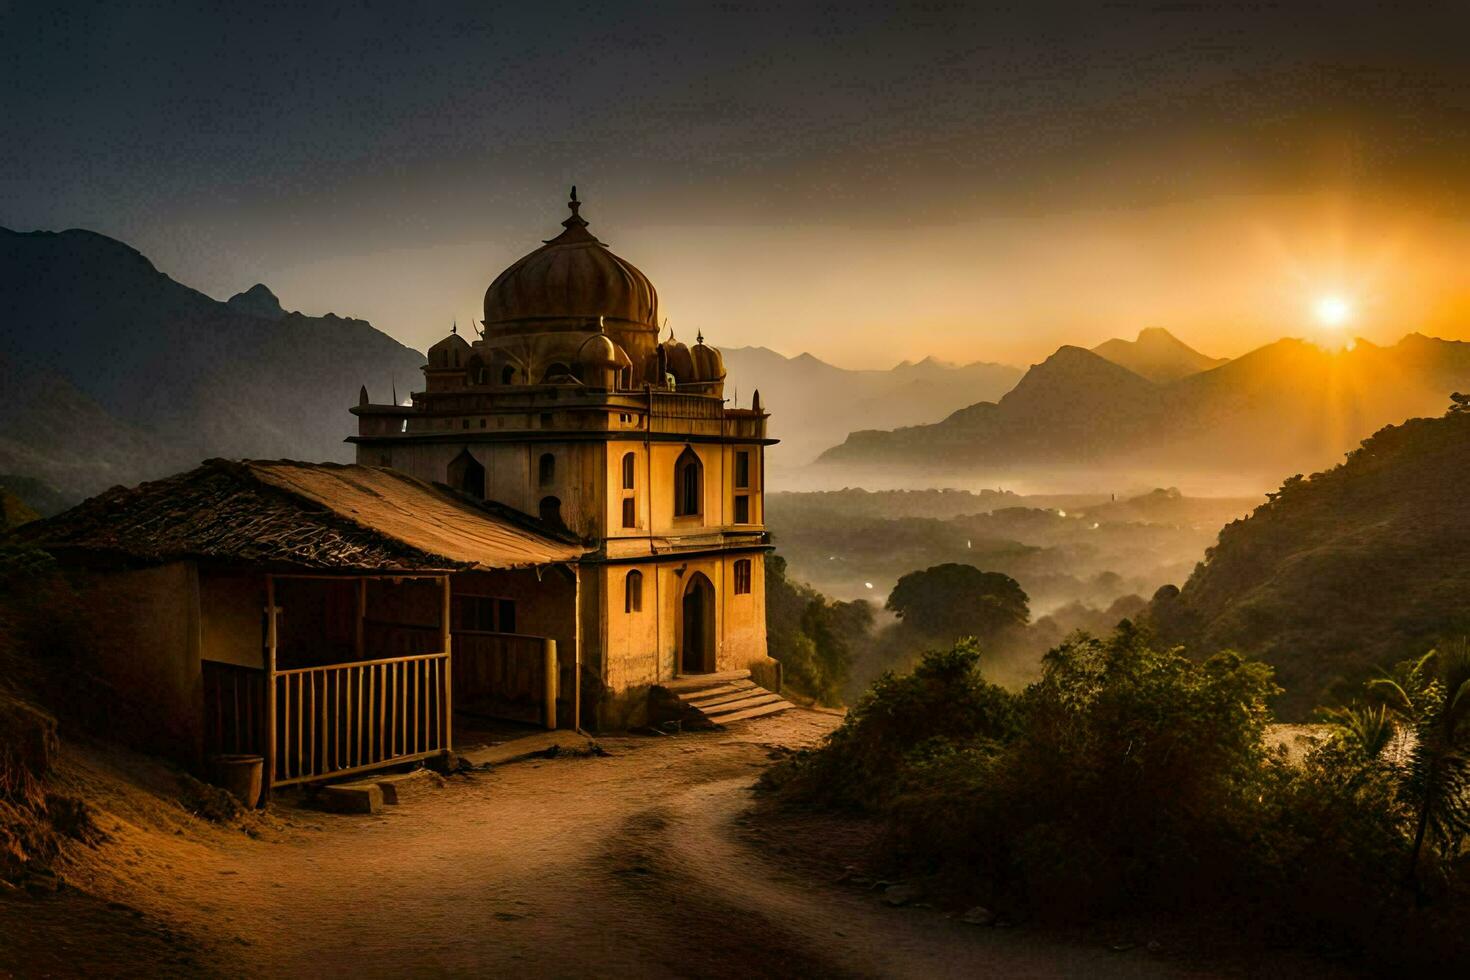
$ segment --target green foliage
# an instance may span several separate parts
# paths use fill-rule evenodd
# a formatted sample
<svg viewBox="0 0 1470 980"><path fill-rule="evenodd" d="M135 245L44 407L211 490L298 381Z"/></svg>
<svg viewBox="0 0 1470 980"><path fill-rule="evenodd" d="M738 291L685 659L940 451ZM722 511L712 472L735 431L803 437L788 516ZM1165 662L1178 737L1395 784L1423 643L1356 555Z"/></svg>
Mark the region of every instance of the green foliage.
<svg viewBox="0 0 1470 980"><path fill-rule="evenodd" d="M1367 678L1470 628L1465 596L1470 593L1470 475L1470 411L1455 409L1440 418L1420 418L1382 429L1349 454L1342 465L1307 477L1292 476L1247 518L1228 525L1181 590L1159 593L1146 618L1164 641L1184 644L1195 657L1230 648L1273 665L1284 692L1276 707L1286 719L1305 720L1317 705L1345 701Z"/></svg>
<svg viewBox="0 0 1470 980"><path fill-rule="evenodd" d="M984 680L979 671L980 652L974 640L963 640L947 651L930 651L910 675L883 674L818 751L801 752L789 765L769 771L769 785L781 784L791 796L829 805L873 809L885 806L902 787L907 769L918 760L946 751L946 746L1001 743L1013 737L1016 731L1015 696Z"/></svg>
<svg viewBox="0 0 1470 980"><path fill-rule="evenodd" d="M1148 633L1125 621L1109 638L1076 635L1044 656L1041 678L1015 696L982 681L973 642L926 655L911 676L884 675L825 744L773 770L765 785L806 804L867 808L886 818L888 852L906 871L930 874L970 898L1057 918L1160 910L1239 915L1281 938L1357 948L1371 942L1375 954L1399 963L1433 963L1470 953L1470 921L1449 899L1466 889L1464 812L1470 796L1460 762L1470 715L1470 653L1435 654L1400 668L1392 683L1373 686L1382 702L1331 711L1329 735L1298 764L1264 747L1270 700L1277 690L1269 667L1226 652L1200 662L1156 645ZM1432 908L1415 909L1405 877L1420 826L1427 839L1425 865L1435 870ZM1409 727L1414 748L1400 752Z"/></svg>
<svg viewBox="0 0 1470 980"><path fill-rule="evenodd" d="M769 555L765 565L767 633L769 654L782 663L785 683L798 692L825 704L840 704L842 690L859 646L865 641L872 627L873 611L867 602L834 602L811 588L788 579L785 560L777 555Z"/></svg>
<svg viewBox="0 0 1470 980"><path fill-rule="evenodd" d="M1401 797L1416 812L1414 841L1410 857L1409 876L1417 891L1421 888L1420 867L1426 849L1442 864L1459 853L1470 829L1470 649L1461 641L1398 666L1392 677L1378 679L1368 684L1368 693L1406 729L1410 744L1403 770Z"/></svg>
<svg viewBox="0 0 1470 980"><path fill-rule="evenodd" d="M900 578L884 605L908 626L928 635L952 639L965 634L989 639L1009 628L1024 627L1029 621L1028 597L1015 580L1002 573L985 571L968 564L946 563L910 573Z"/></svg>

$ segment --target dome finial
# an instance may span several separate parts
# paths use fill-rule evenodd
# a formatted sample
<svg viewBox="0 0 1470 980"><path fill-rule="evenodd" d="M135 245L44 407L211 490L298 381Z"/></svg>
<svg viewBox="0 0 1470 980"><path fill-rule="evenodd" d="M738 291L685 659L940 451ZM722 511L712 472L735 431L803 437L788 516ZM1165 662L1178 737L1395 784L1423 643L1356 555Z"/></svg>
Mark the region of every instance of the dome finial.
<svg viewBox="0 0 1470 980"><path fill-rule="evenodd" d="M557 239L551 240L561 244L586 241L595 242L596 240L587 230L588 222L580 216L579 211L581 204L577 196L576 186L572 185L568 206L572 214L562 222L562 226L566 229Z"/></svg>

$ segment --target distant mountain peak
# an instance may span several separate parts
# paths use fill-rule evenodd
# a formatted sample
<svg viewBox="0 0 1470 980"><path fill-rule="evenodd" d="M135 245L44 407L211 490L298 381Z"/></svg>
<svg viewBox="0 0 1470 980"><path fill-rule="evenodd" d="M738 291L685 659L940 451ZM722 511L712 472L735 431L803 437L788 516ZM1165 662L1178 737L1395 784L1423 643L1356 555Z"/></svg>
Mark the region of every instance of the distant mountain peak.
<svg viewBox="0 0 1470 980"><path fill-rule="evenodd" d="M1115 338L1105 342L1092 349L1094 353L1156 383L1168 383L1221 366L1226 360L1208 357L1185 344L1163 327L1154 326L1141 329L1133 342Z"/></svg>
<svg viewBox="0 0 1470 980"><path fill-rule="evenodd" d="M277 297L263 284L257 283L245 291L236 294L229 299L226 304L232 311L271 320L277 320L285 317L286 312L281 306Z"/></svg>

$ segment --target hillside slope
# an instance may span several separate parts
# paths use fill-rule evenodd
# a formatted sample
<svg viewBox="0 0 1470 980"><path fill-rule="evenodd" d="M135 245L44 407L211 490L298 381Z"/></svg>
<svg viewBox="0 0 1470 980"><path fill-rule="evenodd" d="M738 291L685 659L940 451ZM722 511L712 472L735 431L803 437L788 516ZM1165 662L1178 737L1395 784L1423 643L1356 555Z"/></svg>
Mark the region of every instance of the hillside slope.
<svg viewBox="0 0 1470 980"><path fill-rule="evenodd" d="M1165 641L1184 643L1197 656L1228 647L1272 663L1285 689L1283 710L1298 717L1396 660L1423 652L1439 638L1470 630L1470 492L1470 411L1458 410L1437 419L1420 418L1380 430L1338 466L1307 478L1293 477L1247 518L1228 524L1181 590L1165 586L1154 598L1147 617Z"/></svg>
<svg viewBox="0 0 1470 980"><path fill-rule="evenodd" d="M9 395L0 406L0 470L39 477L71 496L86 495L112 484L155 477L215 455L347 460L351 450L341 442L353 429L349 413L361 384L381 393L395 381L406 391L418 379L423 357L360 320L283 312L270 291L259 285L224 304L174 281L126 244L86 231L17 233L0 228L0 367Z"/></svg>

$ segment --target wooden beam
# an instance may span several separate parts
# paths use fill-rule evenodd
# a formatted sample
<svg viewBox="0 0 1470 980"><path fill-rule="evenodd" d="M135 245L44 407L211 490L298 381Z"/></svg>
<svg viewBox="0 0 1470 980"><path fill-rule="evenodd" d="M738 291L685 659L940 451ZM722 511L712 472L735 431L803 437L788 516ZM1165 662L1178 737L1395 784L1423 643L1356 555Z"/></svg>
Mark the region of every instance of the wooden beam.
<svg viewBox="0 0 1470 980"><path fill-rule="evenodd" d="M441 632L442 650L446 654L443 671L443 747L446 752L452 750L452 722L453 708L452 663L453 659L451 627L451 577L447 575L442 578Z"/></svg>
<svg viewBox="0 0 1470 980"><path fill-rule="evenodd" d="M278 641L277 612L274 575L266 574L266 614L267 618L266 641L266 698L265 709L267 733L267 748L262 783L263 799L268 799L271 785L275 777L276 747L276 677Z"/></svg>
<svg viewBox="0 0 1470 980"><path fill-rule="evenodd" d="M546 720L545 726L549 731L557 728L556 698L557 694L559 667L557 657L557 648L555 639L547 637L544 641L543 649L544 653Z"/></svg>
<svg viewBox="0 0 1470 980"><path fill-rule="evenodd" d="M367 607L367 579L362 578L358 580L357 597L357 609L355 639L355 660L360 661L364 660L366 607Z"/></svg>

